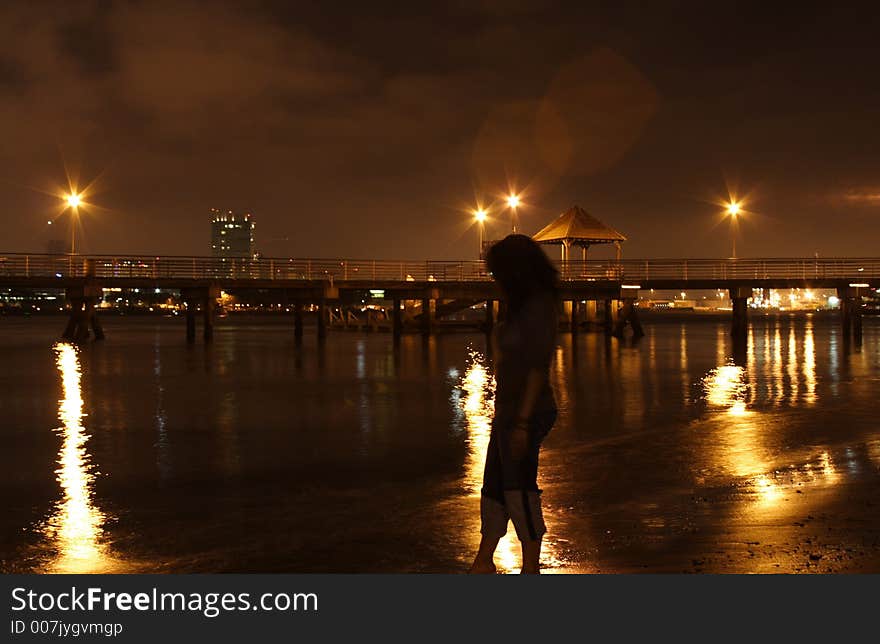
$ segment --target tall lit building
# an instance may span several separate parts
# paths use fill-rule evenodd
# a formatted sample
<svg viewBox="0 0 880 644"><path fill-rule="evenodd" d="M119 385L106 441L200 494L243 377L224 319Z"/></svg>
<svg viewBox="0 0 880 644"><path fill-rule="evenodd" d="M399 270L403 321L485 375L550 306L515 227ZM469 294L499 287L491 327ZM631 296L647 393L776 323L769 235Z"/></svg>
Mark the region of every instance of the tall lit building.
<svg viewBox="0 0 880 644"><path fill-rule="evenodd" d="M251 213L238 214L231 211L222 212L212 208L211 233L212 256L224 258L254 258L254 221Z"/></svg>

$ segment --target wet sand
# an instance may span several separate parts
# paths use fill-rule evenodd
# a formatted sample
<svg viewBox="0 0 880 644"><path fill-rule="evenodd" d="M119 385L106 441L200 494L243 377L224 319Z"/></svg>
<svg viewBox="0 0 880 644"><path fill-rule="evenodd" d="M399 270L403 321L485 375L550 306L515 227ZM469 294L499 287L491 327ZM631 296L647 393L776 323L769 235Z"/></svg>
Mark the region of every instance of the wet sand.
<svg viewBox="0 0 880 644"><path fill-rule="evenodd" d="M822 464L808 458L804 462L782 465L767 475L772 482L772 508L767 507L766 483L735 479L725 484L644 494L640 501L602 508L591 519L604 528L588 549L572 552L571 562L548 568L545 572L574 573L878 573L880 564L880 467L828 487L816 473ZM561 480L554 485L548 480L548 501L560 508L551 514L554 533L572 532L590 512L585 501L561 507L572 499L586 498ZM550 465L551 477L565 477L560 468ZM559 550L568 550L571 543L556 543ZM546 460L555 460L551 451Z"/></svg>
<svg viewBox="0 0 880 644"><path fill-rule="evenodd" d="M53 344L58 331L50 319L3 321L2 350L17 370L0 373L2 501L6 510L0 535L0 568L5 572L466 572L479 538L479 489L492 409L492 363L483 336L456 334L429 339L407 336L396 353L386 334L331 334L323 350L310 338L296 348L288 324L227 320L218 325L214 345L186 347L179 321L107 320L108 341L74 350ZM726 323L652 322L638 345L598 335L562 336L551 376L561 414L542 451L541 479L548 529L542 562L546 573L880 573L880 431L876 403L880 382L880 325L867 318L862 348L845 344L833 319L789 318L761 320L752 327L746 363L733 365ZM499 572L518 568L518 548L510 532L496 555Z"/></svg>

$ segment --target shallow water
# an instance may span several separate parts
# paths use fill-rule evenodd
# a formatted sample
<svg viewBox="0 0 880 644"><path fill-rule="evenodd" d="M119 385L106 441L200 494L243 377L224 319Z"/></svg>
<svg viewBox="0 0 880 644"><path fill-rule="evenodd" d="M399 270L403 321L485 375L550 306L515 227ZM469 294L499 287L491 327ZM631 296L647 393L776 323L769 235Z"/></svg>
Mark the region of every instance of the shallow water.
<svg viewBox="0 0 880 644"><path fill-rule="evenodd" d="M492 411L492 364L483 335L405 336L396 352L387 334L331 333L322 349L308 333L301 348L295 345L290 322L279 318L222 320L212 345L186 346L181 319L106 317L107 341L76 347L56 342L62 318L0 318L0 417L3 517L0 563L4 571L85 572L454 572L466 569L479 537L479 486ZM880 320L866 318L863 346L845 345L834 318L786 317L754 319L745 360L735 366L727 326L723 321L649 322L639 344L594 334L562 335L551 375L561 414L542 451L541 476L548 528L542 563L547 571L697 571L724 572L879 571L880 433L876 404L880 382ZM511 530L496 556L501 571L518 567L517 546Z"/></svg>

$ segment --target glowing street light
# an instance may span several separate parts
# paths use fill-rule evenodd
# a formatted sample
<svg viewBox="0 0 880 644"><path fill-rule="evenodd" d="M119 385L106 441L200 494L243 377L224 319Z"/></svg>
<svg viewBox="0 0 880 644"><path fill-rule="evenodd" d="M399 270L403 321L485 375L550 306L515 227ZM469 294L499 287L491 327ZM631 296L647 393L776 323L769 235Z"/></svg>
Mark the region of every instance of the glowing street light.
<svg viewBox="0 0 880 644"><path fill-rule="evenodd" d="M517 208L520 204L520 198L517 194L512 194L507 197L507 206L511 209L512 213L512 232L515 234L517 231Z"/></svg>
<svg viewBox="0 0 880 644"><path fill-rule="evenodd" d="M726 207L726 213L730 216L731 224L732 250L732 258L736 260L736 225L737 217L741 211L741 204L734 200L728 203Z"/></svg>
<svg viewBox="0 0 880 644"><path fill-rule="evenodd" d="M478 225L479 235L479 257L482 258L483 252L485 222L487 217L487 211L481 207L480 207L473 211L474 218Z"/></svg>
<svg viewBox="0 0 880 644"><path fill-rule="evenodd" d="M76 226L78 214L78 208L81 203L81 198L79 194L75 193L66 194L65 200L67 204L71 209L71 255L75 254L75 240Z"/></svg>

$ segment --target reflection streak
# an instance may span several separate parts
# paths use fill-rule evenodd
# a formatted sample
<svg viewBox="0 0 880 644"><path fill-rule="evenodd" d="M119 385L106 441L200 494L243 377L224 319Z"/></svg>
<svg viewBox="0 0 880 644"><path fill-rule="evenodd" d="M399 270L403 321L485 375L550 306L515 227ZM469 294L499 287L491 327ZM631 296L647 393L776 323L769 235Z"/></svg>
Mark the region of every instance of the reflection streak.
<svg viewBox="0 0 880 644"><path fill-rule="evenodd" d="M765 511L782 507L785 489L804 483L833 485L839 482L840 474L828 451L820 452L817 463L808 462L798 466L792 465L777 472L769 469L773 452L772 423L768 424L766 414L752 407L761 404L755 393L766 392L767 402L778 404L785 400L785 378L783 374L783 352L781 331L778 325L773 331L766 327L763 336L763 351L756 352L753 334L749 332L747 370L728 362L709 371L702 381L705 401L725 414L715 418L724 444L716 453L720 467L736 477L747 479L758 510ZM803 372L799 374L797 333L793 324L789 329L785 373L790 383L790 404L794 407L801 399L807 404L815 404L817 383L813 320L807 319L803 347Z"/></svg>
<svg viewBox="0 0 880 644"><path fill-rule="evenodd" d="M53 540L57 549L56 559L49 566L49 572L68 573L85 573L106 571L110 561L100 540L105 516L93 503L93 485L95 476L86 445L89 437L83 424L84 417L81 381L81 369L77 349L72 345L64 343L55 344L56 364L62 379L63 398L59 403L59 418L63 425L56 430L63 438L56 473L63 495L62 500L57 503L55 513L48 520L44 529L46 536Z"/></svg>
<svg viewBox="0 0 880 644"><path fill-rule="evenodd" d="M793 323L789 328L787 364L787 373L791 389L790 400L791 404L797 404L799 393L799 379L797 367L797 346L795 328Z"/></svg>
<svg viewBox="0 0 880 644"><path fill-rule="evenodd" d="M808 404L814 404L816 400L816 361L813 324L812 318L808 318L805 329L804 352L804 365L803 369L805 382L806 393L803 400Z"/></svg>

